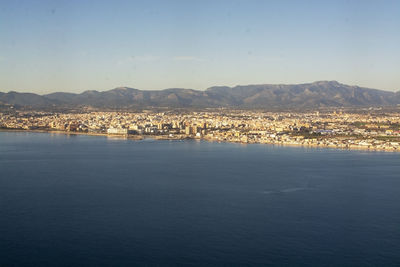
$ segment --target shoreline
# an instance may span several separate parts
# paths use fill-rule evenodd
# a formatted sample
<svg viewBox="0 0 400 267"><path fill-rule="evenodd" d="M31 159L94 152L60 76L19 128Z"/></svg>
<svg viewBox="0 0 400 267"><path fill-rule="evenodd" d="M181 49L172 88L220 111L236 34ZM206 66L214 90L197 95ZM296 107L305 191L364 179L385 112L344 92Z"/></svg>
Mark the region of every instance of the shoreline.
<svg viewBox="0 0 400 267"><path fill-rule="evenodd" d="M264 143L260 142L247 142L224 140L218 140L210 138L196 138L188 136L183 137L173 137L161 135L121 135L115 134L115 135L104 133L77 132L72 132L57 130L32 129L28 130L22 129L6 129L2 128L0 132L17 132L40 133L49 133L69 135L101 136L113 138L117 138L133 140L142 140L146 139L163 140L201 140L209 142L228 143L232 143L248 145L250 144L269 145L285 147L293 147L316 148L324 148L340 150L352 150L388 152L400 152L400 149L387 149L374 147L374 148L359 146L355 145L352 147L343 147L331 145L304 144L297 144L278 142L268 142Z"/></svg>

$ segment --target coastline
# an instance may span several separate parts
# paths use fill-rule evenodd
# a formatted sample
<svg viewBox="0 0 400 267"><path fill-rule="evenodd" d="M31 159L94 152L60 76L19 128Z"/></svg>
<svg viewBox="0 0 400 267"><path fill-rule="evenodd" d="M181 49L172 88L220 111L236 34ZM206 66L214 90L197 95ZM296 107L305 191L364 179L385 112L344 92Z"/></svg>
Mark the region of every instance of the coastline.
<svg viewBox="0 0 400 267"><path fill-rule="evenodd" d="M391 152L400 152L400 149L393 149L374 147L367 147L358 145L348 146L323 145L313 144L302 144L279 142L248 142L225 140L221 140L209 138L197 138L189 136L181 137L183 136L177 136L153 135L123 135L102 133L82 132L74 132L55 130L33 129L26 130L24 129L6 129L2 128L0 132L19 132L42 133L49 133L69 135L101 136L113 138L119 138L133 140L142 140L146 139L163 140L201 140L209 142L228 143L235 143L247 145L248 144L260 144L277 146L286 147L293 147L316 148L325 148L341 150L357 150L368 151Z"/></svg>

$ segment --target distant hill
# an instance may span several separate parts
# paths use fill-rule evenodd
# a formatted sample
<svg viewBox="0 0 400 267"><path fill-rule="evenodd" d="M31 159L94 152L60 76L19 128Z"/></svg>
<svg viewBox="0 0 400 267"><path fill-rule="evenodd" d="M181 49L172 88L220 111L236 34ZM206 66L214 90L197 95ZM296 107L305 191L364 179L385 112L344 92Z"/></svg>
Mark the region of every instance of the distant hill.
<svg viewBox="0 0 400 267"><path fill-rule="evenodd" d="M40 95L29 93L20 93L14 92L0 93L0 104L6 104L24 107L40 108L56 106L61 107L81 107L110 108L114 109L125 108L168 107L183 107L187 108L194 107L198 108L205 107L257 108L267 109L272 108L309 108L334 107L394 106L400 104L400 92L393 92L347 85L332 81L319 81L313 83L286 85L276 85L270 84L238 86L233 87L217 86L209 88L205 91L175 88L162 90L141 90L125 87L121 87L106 91L86 91L79 94L58 92L45 95Z"/></svg>

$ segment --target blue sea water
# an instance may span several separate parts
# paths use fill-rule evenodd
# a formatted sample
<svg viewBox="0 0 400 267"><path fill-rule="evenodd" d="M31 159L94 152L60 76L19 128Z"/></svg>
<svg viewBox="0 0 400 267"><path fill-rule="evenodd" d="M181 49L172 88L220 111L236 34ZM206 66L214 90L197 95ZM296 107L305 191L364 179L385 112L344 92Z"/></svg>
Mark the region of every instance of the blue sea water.
<svg viewBox="0 0 400 267"><path fill-rule="evenodd" d="M140 141L100 137L39 133L0 132L0 266L131 266L136 265L271 266L400 266L400 153L355 151L262 145L248 145L194 141L157 141L148 139Z"/></svg>

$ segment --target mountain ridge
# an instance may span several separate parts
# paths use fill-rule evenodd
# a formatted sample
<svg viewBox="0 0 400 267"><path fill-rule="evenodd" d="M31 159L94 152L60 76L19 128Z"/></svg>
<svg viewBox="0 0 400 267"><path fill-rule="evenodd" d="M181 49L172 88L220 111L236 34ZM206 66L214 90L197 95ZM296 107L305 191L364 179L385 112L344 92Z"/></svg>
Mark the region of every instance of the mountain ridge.
<svg viewBox="0 0 400 267"><path fill-rule="evenodd" d="M30 93L20 93L13 91L6 93L0 92L0 104L12 105L24 107L38 108L54 106L69 107L87 107L120 109L153 107L192 108L225 107L230 108L310 108L333 107L395 106L400 104L400 91L394 92L356 86L343 84L336 81L317 81L312 83L294 84L262 84L238 85L233 87L225 86L216 86L210 87L203 91L199 90L180 88L170 88L162 90L143 90L127 87L118 87L106 91L88 90L81 93L57 92L41 95Z"/></svg>

